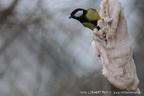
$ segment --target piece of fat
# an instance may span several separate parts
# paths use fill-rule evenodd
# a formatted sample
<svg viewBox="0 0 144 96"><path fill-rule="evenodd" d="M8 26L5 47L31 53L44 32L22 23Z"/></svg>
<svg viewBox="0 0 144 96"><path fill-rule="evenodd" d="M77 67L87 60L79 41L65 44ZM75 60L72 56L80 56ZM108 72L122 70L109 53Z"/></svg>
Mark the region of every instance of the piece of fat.
<svg viewBox="0 0 144 96"><path fill-rule="evenodd" d="M98 32L97 28L93 33L92 35L93 39L92 46L94 50L96 56L103 66L103 74L111 84L120 89L134 90L140 94L140 91L138 87L139 80L137 77L136 69L135 64L133 58L133 51L130 44L128 36L127 23L124 16L123 9L120 3L116 0L103 0L101 3L101 7L100 14L101 18L98 22L98 26L101 28Z"/></svg>

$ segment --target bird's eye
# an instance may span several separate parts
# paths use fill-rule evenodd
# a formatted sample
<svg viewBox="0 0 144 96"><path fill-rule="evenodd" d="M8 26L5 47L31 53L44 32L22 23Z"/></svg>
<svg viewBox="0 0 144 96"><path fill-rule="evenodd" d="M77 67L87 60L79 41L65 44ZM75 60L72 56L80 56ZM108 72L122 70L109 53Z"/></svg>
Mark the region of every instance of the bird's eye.
<svg viewBox="0 0 144 96"><path fill-rule="evenodd" d="M74 16L77 17L79 17L83 15L83 11L81 10L77 12L77 14L76 12Z"/></svg>

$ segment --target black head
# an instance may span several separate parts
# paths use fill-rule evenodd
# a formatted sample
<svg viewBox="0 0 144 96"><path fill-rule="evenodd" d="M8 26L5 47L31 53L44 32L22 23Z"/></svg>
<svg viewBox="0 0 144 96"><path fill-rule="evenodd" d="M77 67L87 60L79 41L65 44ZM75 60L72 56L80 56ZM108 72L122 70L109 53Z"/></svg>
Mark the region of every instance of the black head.
<svg viewBox="0 0 144 96"><path fill-rule="evenodd" d="M81 8L78 8L74 10L71 14L69 18L69 19L72 18L79 20L80 22L84 20L85 16L85 15L87 12L87 11Z"/></svg>

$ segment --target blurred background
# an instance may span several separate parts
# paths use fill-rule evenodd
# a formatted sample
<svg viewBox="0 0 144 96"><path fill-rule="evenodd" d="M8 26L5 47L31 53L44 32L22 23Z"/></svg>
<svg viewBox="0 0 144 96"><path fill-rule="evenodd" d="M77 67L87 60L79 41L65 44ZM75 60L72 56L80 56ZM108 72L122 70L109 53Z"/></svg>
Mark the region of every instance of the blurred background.
<svg viewBox="0 0 144 96"><path fill-rule="evenodd" d="M127 90L120 90L112 86L106 79L102 74L102 66L96 59L94 55L93 50L91 47L92 38L91 35L91 30L84 28L77 20L67 19L72 11L77 8L94 8L98 10L100 9L100 4L101 0L0 0L0 96L111 96L116 95L112 93L110 94L105 93L101 94L84 94L91 91L97 92L101 91L106 92L117 92L118 96L139 96L136 94L118 94L118 92L124 92ZM142 0L119 0L124 8L124 12L128 23L129 36L134 50L134 59L136 64L138 77L141 80L138 86L142 92L140 96L144 95L144 50L143 52L144 46L144 5L143 7L144 1Z"/></svg>

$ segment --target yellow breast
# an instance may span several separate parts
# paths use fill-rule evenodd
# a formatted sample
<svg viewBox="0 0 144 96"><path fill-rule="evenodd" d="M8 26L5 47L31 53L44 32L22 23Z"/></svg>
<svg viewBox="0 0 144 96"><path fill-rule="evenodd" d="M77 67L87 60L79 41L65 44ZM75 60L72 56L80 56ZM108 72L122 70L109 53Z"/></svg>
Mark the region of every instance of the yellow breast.
<svg viewBox="0 0 144 96"><path fill-rule="evenodd" d="M88 22L83 22L85 23L81 23L86 27L87 27L92 30L97 27L93 24Z"/></svg>

